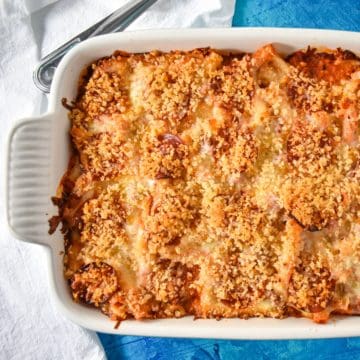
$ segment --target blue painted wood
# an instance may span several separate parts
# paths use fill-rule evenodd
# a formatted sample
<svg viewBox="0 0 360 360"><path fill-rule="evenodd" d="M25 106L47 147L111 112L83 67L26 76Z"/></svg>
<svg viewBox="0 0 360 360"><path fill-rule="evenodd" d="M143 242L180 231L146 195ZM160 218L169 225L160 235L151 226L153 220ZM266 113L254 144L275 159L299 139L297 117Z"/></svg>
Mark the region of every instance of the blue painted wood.
<svg viewBox="0 0 360 360"><path fill-rule="evenodd" d="M306 360L310 359L325 360L356 360L360 359L360 338L352 338L317 340L265 341L216 340L157 338L126 336L107 335L99 334L102 343L107 354L109 360L127 359L146 360L154 359L159 360L179 359L184 360L236 360L241 359L252 360L272 360L279 359Z"/></svg>
<svg viewBox="0 0 360 360"><path fill-rule="evenodd" d="M263 26L286 27L317 28L324 29L336 29L343 30L360 31L360 0L237 0L236 5L235 14L233 20L233 26Z"/></svg>
<svg viewBox="0 0 360 360"><path fill-rule="evenodd" d="M122 336L99 334L101 340L109 360L127 359L146 360L178 359L187 360L222 360L243 359L270 360L281 359L306 360L310 359L325 360L360 360L360 338L352 338L317 340L271 341L196 340L192 339L177 339ZM360 31L360 0L237 0L233 26L261 26L318 28Z"/></svg>

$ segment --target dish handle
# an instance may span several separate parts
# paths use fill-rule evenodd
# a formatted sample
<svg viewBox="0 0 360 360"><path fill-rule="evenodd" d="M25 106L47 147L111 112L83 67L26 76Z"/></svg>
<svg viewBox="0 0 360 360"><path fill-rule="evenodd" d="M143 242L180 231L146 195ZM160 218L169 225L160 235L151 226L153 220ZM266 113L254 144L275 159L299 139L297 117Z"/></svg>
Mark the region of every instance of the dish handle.
<svg viewBox="0 0 360 360"><path fill-rule="evenodd" d="M9 135L8 141L6 165L6 215L9 228L13 235L18 239L27 242L45 245L49 245L48 225L49 211L51 204L49 197L51 154L50 148L51 120L48 115L42 116L43 117L24 119L18 122L12 129Z"/></svg>

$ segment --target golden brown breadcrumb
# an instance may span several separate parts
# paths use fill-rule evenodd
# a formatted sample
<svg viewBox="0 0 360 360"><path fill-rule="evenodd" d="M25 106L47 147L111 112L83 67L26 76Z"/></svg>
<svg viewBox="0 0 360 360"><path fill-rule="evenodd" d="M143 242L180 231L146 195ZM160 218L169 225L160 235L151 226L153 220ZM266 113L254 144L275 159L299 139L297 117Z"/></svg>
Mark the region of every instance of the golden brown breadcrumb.
<svg viewBox="0 0 360 360"><path fill-rule="evenodd" d="M73 296L75 301L80 301L98 306L108 300L117 289L117 278L113 268L105 263L99 262L101 263L90 263L82 267L74 273L70 280L70 284Z"/></svg>
<svg viewBox="0 0 360 360"><path fill-rule="evenodd" d="M60 213L49 222L53 232L60 220L65 239L64 271L75 300L96 306L113 320L177 317L188 315L204 318L267 316L281 318L292 315L308 317L317 322L325 322L332 313L360 313L360 144L360 60L349 51L310 48L298 51L286 58L281 57L273 45L265 45L253 54L227 53L208 48L164 53L157 51L141 54L116 53L91 64L81 80L78 95L69 109L73 154L54 201Z"/></svg>

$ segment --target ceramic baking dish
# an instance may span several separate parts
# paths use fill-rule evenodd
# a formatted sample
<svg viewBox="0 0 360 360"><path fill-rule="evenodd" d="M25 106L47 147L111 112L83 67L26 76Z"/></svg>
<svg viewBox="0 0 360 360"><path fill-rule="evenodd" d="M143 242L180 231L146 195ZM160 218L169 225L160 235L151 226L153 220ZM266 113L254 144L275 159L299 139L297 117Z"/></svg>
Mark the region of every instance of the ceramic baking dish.
<svg viewBox="0 0 360 360"><path fill-rule="evenodd" d="M211 320L194 320L190 317L179 319L171 319L144 321L124 321L118 329L113 328L115 324L97 310L73 302L66 282L63 276L63 266L62 262L63 236L58 230L52 237L48 235L48 218L57 211L50 202L50 197L55 194L58 183L67 166L69 155L69 146L67 110L61 104L61 98L73 99L76 95L79 72L89 63L118 49L130 52L141 52L157 49L166 51L176 49L189 50L198 47L210 46L219 49L252 51L267 43L273 43L281 53L286 53L311 45L335 48L340 47L360 53L360 33L302 29L244 28L236 29L200 29L128 32L105 35L88 40L74 47L63 59L56 71L50 93L48 113L36 118L30 118L19 121L12 130L9 137L7 185L7 213L9 226L15 237L21 240L42 245L46 254L47 261L43 268L50 274L51 292L56 305L66 317L80 325L93 330L106 333L159 336L245 339L267 339L312 338L360 336L360 317L355 316L334 318L324 325L318 325L309 320L290 318L282 320L257 318L246 320L237 319Z"/></svg>

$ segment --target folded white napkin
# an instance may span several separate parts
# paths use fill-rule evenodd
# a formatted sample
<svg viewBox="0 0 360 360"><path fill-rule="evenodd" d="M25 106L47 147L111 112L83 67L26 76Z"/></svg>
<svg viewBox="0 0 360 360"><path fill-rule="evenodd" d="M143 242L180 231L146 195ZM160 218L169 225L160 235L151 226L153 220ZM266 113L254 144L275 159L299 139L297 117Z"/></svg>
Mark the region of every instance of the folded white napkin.
<svg viewBox="0 0 360 360"><path fill-rule="evenodd" d="M6 230L4 203L4 179L1 175L0 208L0 247L1 251L0 272L0 349L1 359L53 359L104 359L105 355L96 335L72 323L59 314L56 308L52 306L44 260L44 255L40 247L19 242L12 238ZM70 38L126 3L126 0L74 0L70 1L44 0L0 0L0 109L1 113L0 130L1 161L4 162L4 152L8 131L16 119L39 113L44 97L35 87L32 82L32 71L40 58ZM231 25L234 8L234 0L159 0L151 8L131 25L128 30L151 28L201 27L226 27Z"/></svg>

